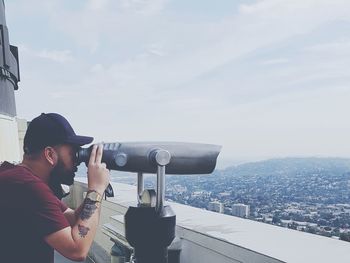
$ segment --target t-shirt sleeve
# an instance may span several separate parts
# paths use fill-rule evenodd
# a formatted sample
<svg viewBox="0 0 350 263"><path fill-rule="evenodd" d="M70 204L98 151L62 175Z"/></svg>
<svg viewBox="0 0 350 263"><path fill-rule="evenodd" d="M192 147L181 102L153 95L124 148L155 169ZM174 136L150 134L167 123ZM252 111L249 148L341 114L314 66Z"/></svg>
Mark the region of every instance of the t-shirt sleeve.
<svg viewBox="0 0 350 263"><path fill-rule="evenodd" d="M70 226L68 222L63 213L67 208L52 192L48 186L43 183L33 183L31 189L31 193L33 197L32 204L32 215L33 223L37 228L38 233L42 238L48 235Z"/></svg>

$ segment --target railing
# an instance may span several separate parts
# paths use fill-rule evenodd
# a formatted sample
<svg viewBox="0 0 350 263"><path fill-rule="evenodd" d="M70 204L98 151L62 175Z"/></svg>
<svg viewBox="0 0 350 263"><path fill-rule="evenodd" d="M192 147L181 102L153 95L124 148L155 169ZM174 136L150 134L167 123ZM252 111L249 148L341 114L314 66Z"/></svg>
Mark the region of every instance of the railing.
<svg viewBox="0 0 350 263"><path fill-rule="evenodd" d="M180 253L179 262L184 263L205 263L218 262L222 263L245 262L273 263L282 262L308 263L321 262L350 262L350 243L310 234L244 219L212 212L175 203L169 203L177 215L176 238L169 249L169 263L176 262L178 253ZM131 249L125 239L124 230L124 215L130 205L135 205L137 201L136 187L124 184L112 183L115 193L115 198L110 198L102 203L102 207L100 224L90 256L96 262L110 262L110 251L115 256L126 256ZM83 200L83 195L87 187L83 180L75 182L70 194L65 201L73 208L77 207Z"/></svg>

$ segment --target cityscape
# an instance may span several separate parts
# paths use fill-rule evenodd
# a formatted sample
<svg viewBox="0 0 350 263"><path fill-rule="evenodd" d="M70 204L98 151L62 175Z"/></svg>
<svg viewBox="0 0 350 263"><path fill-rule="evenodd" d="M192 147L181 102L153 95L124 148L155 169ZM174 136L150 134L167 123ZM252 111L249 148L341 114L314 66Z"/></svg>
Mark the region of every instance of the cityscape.
<svg viewBox="0 0 350 263"><path fill-rule="evenodd" d="M234 216L239 216L245 218L279 226L343 240L350 242L350 159L323 158L285 158L245 164L231 167L223 170L217 170L210 175L166 176L166 196L167 200ZM135 184L135 178L131 177L112 176L114 181ZM146 188L153 188L155 184L155 176L147 176L145 184Z"/></svg>

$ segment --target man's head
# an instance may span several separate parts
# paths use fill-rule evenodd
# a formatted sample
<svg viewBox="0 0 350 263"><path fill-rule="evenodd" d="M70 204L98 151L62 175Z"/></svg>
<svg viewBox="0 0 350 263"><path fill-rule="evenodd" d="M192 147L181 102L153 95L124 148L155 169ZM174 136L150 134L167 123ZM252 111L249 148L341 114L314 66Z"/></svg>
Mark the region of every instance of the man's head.
<svg viewBox="0 0 350 263"><path fill-rule="evenodd" d="M61 115L54 113L43 113L31 121L28 127L24 140L24 159L40 159L49 166L50 174L49 180L51 184L64 184L71 185L74 180L74 174L77 169L76 159L75 158L76 152L80 146L91 143L93 139L92 137L82 136L76 135L73 129L67 120Z"/></svg>

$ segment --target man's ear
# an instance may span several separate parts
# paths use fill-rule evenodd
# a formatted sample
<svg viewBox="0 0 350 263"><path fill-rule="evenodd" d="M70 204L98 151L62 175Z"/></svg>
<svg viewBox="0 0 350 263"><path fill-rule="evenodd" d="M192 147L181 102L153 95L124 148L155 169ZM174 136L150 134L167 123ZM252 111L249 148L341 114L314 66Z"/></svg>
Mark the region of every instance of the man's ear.
<svg viewBox="0 0 350 263"><path fill-rule="evenodd" d="M55 166L57 164L58 160L58 155L56 151L53 147L47 146L49 147L45 147L44 152L45 159L53 166Z"/></svg>

